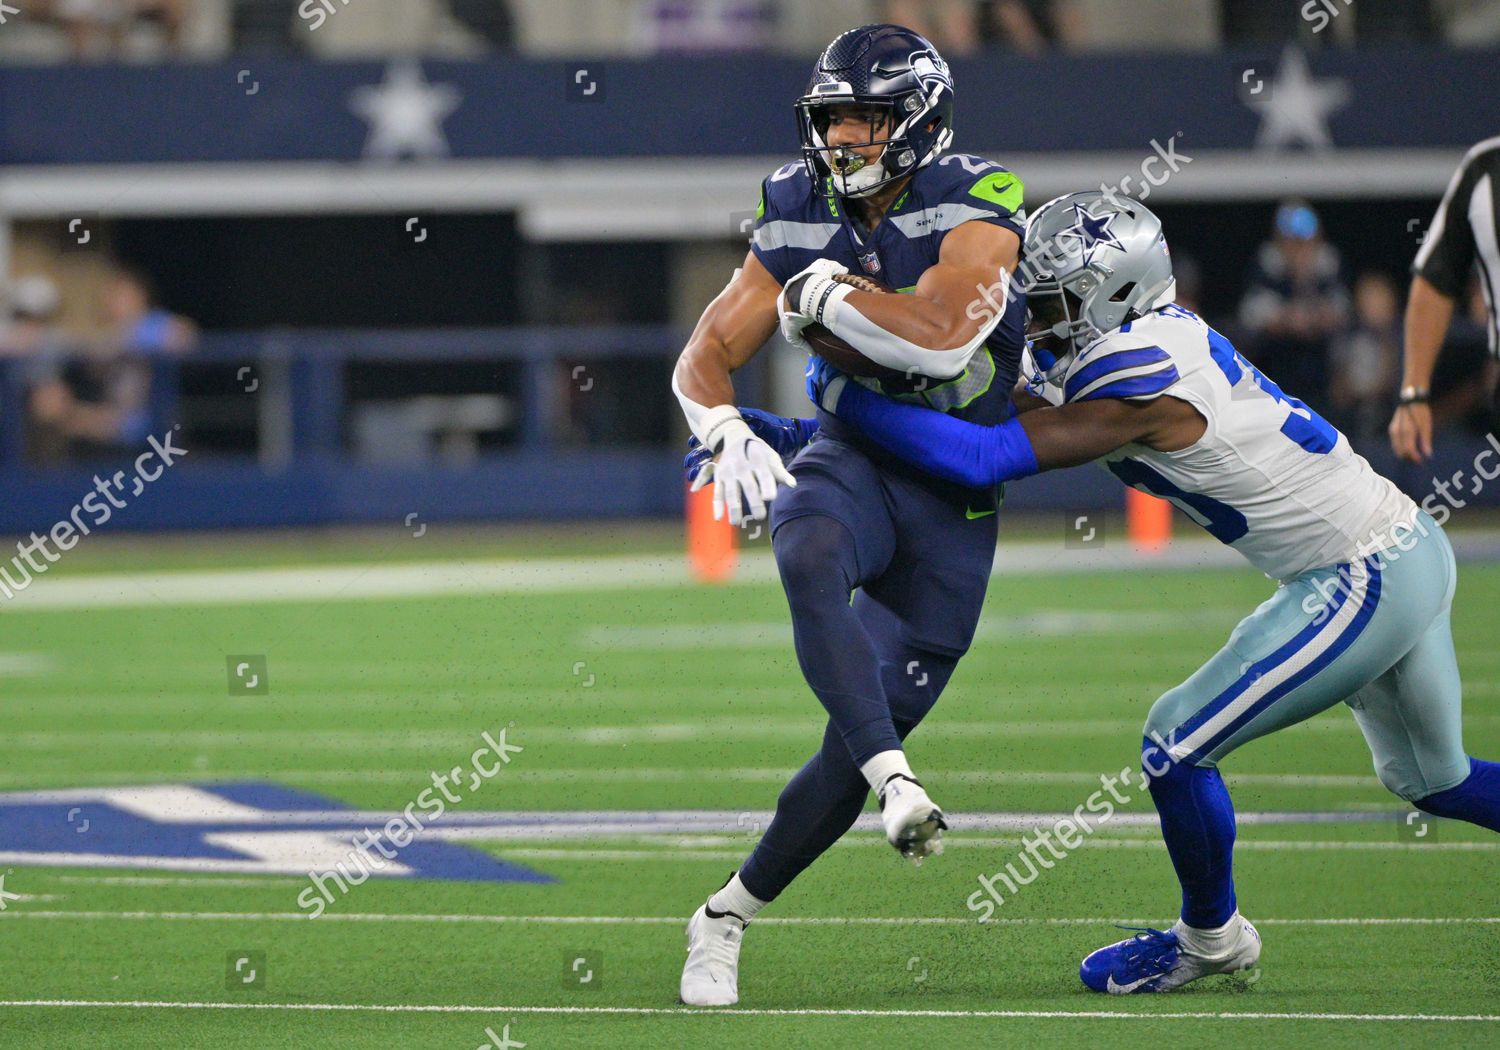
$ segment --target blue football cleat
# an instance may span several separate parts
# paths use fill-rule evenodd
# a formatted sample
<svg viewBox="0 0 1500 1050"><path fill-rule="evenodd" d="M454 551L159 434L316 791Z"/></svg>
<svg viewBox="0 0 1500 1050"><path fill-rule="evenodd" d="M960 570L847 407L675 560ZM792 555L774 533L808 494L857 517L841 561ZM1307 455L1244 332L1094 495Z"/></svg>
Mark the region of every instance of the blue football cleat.
<svg viewBox="0 0 1500 1050"><path fill-rule="evenodd" d="M1176 933L1146 928L1120 927L1137 930L1133 937L1099 949L1087 956L1080 966L1080 978L1086 986L1095 991L1113 994L1125 994L1156 991L1161 980L1177 967L1179 955L1179 942Z"/></svg>

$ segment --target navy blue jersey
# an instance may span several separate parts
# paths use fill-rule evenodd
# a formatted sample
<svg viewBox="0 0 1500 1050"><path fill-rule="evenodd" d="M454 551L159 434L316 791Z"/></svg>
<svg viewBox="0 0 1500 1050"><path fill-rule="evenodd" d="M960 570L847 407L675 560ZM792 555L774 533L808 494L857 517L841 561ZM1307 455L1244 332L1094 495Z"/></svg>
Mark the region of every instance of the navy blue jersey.
<svg viewBox="0 0 1500 1050"><path fill-rule="evenodd" d="M750 249L781 285L818 259L831 259L906 293L913 289L924 272L939 261L940 245L949 231L968 221L990 222L1024 236L1023 186L1019 178L999 165L972 155L950 154L916 172L904 190L872 232L866 233L826 185L815 187L803 163L784 165L764 181ZM1000 322L960 376L943 382L918 376L910 380L859 380L888 396L925 405L975 423L997 426L1013 414L1011 395L1017 378L1024 341L1025 296L1017 289L1011 290ZM911 470L821 409L818 413L821 433L857 447L883 466L904 474ZM1001 292L994 290L993 301L998 304ZM978 289L975 303L985 305Z"/></svg>

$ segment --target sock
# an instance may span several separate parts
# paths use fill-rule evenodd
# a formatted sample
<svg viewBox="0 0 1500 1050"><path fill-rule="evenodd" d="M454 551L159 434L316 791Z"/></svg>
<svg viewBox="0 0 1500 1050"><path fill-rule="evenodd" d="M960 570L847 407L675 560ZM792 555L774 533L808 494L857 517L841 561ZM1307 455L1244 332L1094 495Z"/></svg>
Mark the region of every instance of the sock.
<svg viewBox="0 0 1500 1050"><path fill-rule="evenodd" d="M1414 802L1418 808L1437 816L1461 819L1500 833L1500 763L1484 761L1469 757L1470 772L1468 777L1456 786Z"/></svg>
<svg viewBox="0 0 1500 1050"><path fill-rule="evenodd" d="M707 903L708 910L721 915L726 913L734 915L747 922L768 903L755 897L747 891L737 871L721 889L711 895Z"/></svg>
<svg viewBox="0 0 1500 1050"><path fill-rule="evenodd" d="M1196 954L1212 957L1222 954L1227 946L1238 939L1239 916L1237 910L1224 924L1216 928L1208 929L1196 928L1180 920L1173 928L1182 944Z"/></svg>
<svg viewBox="0 0 1500 1050"><path fill-rule="evenodd" d="M861 766L860 770L873 790L877 792L891 776L901 775L914 780L914 776L902 750L887 750L873 756Z"/></svg>
<svg viewBox="0 0 1500 1050"><path fill-rule="evenodd" d="M1162 833L1182 888L1182 921L1199 930L1216 930L1224 926L1237 910L1232 873L1232 854L1235 837L1235 822L1232 802L1217 768L1174 763L1163 775L1149 777L1149 789L1160 817ZM1149 737L1143 743L1144 750L1156 747Z"/></svg>

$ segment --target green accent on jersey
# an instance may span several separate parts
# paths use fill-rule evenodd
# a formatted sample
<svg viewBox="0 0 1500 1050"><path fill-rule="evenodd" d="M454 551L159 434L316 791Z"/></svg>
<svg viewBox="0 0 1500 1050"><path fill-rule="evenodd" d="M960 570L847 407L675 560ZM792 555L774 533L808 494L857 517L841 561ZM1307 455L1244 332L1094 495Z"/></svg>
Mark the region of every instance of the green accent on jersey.
<svg viewBox="0 0 1500 1050"><path fill-rule="evenodd" d="M760 199L758 205L755 215L756 220L758 221L764 218L766 207L764 184L761 189Z"/></svg>
<svg viewBox="0 0 1500 1050"><path fill-rule="evenodd" d="M990 510L977 511L972 508L966 507L965 515L968 520L976 520L993 515L998 511Z"/></svg>
<svg viewBox="0 0 1500 1050"><path fill-rule="evenodd" d="M899 401L923 405L945 413L963 409L990 389L998 370L991 352L987 346L982 348L983 356L976 352L968 367L957 377L919 390L897 391L886 389L879 379L865 377L852 377L857 382L875 392Z"/></svg>
<svg viewBox="0 0 1500 1050"><path fill-rule="evenodd" d="M987 346L981 348L983 356L978 353L972 358L970 364L959 376L921 391L919 395L929 407L948 412L963 409L990 389L997 371L992 353Z"/></svg>
<svg viewBox="0 0 1500 1050"><path fill-rule="evenodd" d="M969 190L970 195L1007 209L1014 214L1021 212L1024 193L1023 183L1014 173L1001 171L988 174L975 183Z"/></svg>
<svg viewBox="0 0 1500 1050"><path fill-rule="evenodd" d="M899 210L909 197L910 189L905 189L892 206L890 210L893 212Z"/></svg>
<svg viewBox="0 0 1500 1050"><path fill-rule="evenodd" d="M823 195L831 213L834 217L838 217L840 213L837 206L837 197L833 188L832 177L828 175L825 179L824 195Z"/></svg>

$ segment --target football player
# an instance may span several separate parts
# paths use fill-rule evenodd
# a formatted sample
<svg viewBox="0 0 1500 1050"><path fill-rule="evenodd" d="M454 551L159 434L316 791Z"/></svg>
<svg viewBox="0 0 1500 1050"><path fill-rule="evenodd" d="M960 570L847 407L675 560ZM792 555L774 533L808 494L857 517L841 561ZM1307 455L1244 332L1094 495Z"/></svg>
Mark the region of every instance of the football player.
<svg viewBox="0 0 1500 1050"><path fill-rule="evenodd" d="M1205 975L1245 970L1260 958L1260 937L1239 911L1231 872L1236 818L1217 764L1238 747L1345 701L1373 752L1376 775L1388 789L1422 810L1500 831L1500 763L1470 759L1462 746L1460 681L1449 623L1456 573L1453 554L1438 521L1371 468L1336 429L1261 373L1196 315L1173 304L1175 284L1160 221L1134 200L1089 191L1056 198L1037 211L1027 228L1022 256L1040 400L1000 426L981 426L885 399L813 359L808 386L821 409L910 463L960 485L984 486L1098 459L1124 483L1171 501L1281 585L1275 594L1237 627L1224 647L1186 681L1157 699L1146 720L1142 761L1182 892L1181 918L1167 931L1147 930L1090 954L1080 975L1090 989L1118 993L1169 991Z"/></svg>
<svg viewBox="0 0 1500 1050"><path fill-rule="evenodd" d="M803 157L764 180L750 252L724 291L707 308L676 365L672 383L694 435L711 456L694 483L713 482L715 511L736 524L763 517L772 503L772 544L789 606L801 672L829 715L821 748L780 793L774 819L744 865L691 917L680 994L692 1006L736 1003L739 947L746 923L851 826L874 789L889 843L914 860L938 852L945 819L907 764L902 742L931 708L971 641L991 571L996 535L997 486L953 484L902 463L829 415L821 419L821 434L788 465L762 435L781 438L735 408L731 374L755 354L777 327L796 345L815 320L899 376L885 390L979 425L1008 420L1023 347L1024 303L1006 294L1024 230L1020 179L988 159L945 152L953 137L954 86L947 66L928 40L897 25L870 25L843 33L821 54L806 93L796 103ZM910 295L860 290L851 279L863 273ZM969 310L979 292L987 293L987 309Z"/></svg>

